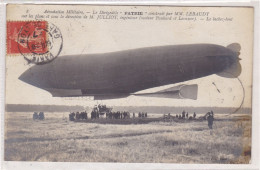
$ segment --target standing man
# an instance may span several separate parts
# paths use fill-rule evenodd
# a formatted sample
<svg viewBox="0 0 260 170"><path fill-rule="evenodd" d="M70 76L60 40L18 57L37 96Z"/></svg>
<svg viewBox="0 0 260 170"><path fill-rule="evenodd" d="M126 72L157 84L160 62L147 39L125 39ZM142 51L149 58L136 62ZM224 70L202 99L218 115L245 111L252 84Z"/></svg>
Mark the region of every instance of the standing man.
<svg viewBox="0 0 260 170"><path fill-rule="evenodd" d="M211 112L207 118L208 122L208 126L211 130L212 129L214 118L212 113Z"/></svg>
<svg viewBox="0 0 260 170"><path fill-rule="evenodd" d="M34 112L33 116L33 120L39 119L37 118L39 117L37 112Z"/></svg>
<svg viewBox="0 0 260 170"><path fill-rule="evenodd" d="M182 114L182 118L185 119L185 111L183 110Z"/></svg>
<svg viewBox="0 0 260 170"><path fill-rule="evenodd" d="M194 112L193 117L195 120L196 116L196 113Z"/></svg>

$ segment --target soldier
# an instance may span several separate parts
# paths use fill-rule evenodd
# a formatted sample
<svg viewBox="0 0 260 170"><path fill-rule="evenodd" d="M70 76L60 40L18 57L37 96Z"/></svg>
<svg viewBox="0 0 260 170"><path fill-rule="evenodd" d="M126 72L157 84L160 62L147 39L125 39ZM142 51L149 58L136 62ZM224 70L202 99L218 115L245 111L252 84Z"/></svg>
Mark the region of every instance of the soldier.
<svg viewBox="0 0 260 170"><path fill-rule="evenodd" d="M196 116L196 113L194 112L193 117L195 120Z"/></svg>
<svg viewBox="0 0 260 170"><path fill-rule="evenodd" d="M206 117L205 115L205 119L206 121L209 115L210 117L211 112L207 112Z"/></svg>
<svg viewBox="0 0 260 170"><path fill-rule="evenodd" d="M208 126L211 130L212 129L212 125L213 125L214 118L212 113L211 112L207 118L208 122Z"/></svg>
<svg viewBox="0 0 260 170"><path fill-rule="evenodd" d="M178 114L176 114L176 118L178 118Z"/></svg>
<svg viewBox="0 0 260 170"><path fill-rule="evenodd" d="M113 112L113 119L117 119L117 116L118 112Z"/></svg>
<svg viewBox="0 0 260 170"><path fill-rule="evenodd" d="M185 111L183 109L182 116L183 120L185 117Z"/></svg>
<svg viewBox="0 0 260 170"><path fill-rule="evenodd" d="M212 110L211 111L212 116L214 119L214 114Z"/></svg>
<svg viewBox="0 0 260 170"><path fill-rule="evenodd" d="M188 111L186 114L186 118L188 118Z"/></svg>
<svg viewBox="0 0 260 170"><path fill-rule="evenodd" d="M76 120L79 120L80 118L80 116L79 112L76 112Z"/></svg>
<svg viewBox="0 0 260 170"><path fill-rule="evenodd" d="M135 118L135 113L133 111L133 118Z"/></svg>
<svg viewBox="0 0 260 170"><path fill-rule="evenodd" d="M80 112L79 116L80 117L78 118L83 120L83 116L84 118L83 113L84 112Z"/></svg>
<svg viewBox="0 0 260 170"><path fill-rule="evenodd" d="M94 109L92 112L92 119L96 119L96 111Z"/></svg>
<svg viewBox="0 0 260 170"><path fill-rule="evenodd" d="M44 114L45 113L41 112L39 114L39 120L44 120L45 116L44 118Z"/></svg>
<svg viewBox="0 0 260 170"><path fill-rule="evenodd" d="M82 119L85 120L87 119L87 112L85 111L83 112L82 113Z"/></svg>
<svg viewBox="0 0 260 170"><path fill-rule="evenodd" d="M34 112L33 116L33 120L37 120L38 118L38 113L36 112Z"/></svg>
<svg viewBox="0 0 260 170"><path fill-rule="evenodd" d="M147 111L145 114L145 117L147 117Z"/></svg>
<svg viewBox="0 0 260 170"><path fill-rule="evenodd" d="M69 114L69 119L70 121L74 121L75 119L75 113L73 112Z"/></svg>

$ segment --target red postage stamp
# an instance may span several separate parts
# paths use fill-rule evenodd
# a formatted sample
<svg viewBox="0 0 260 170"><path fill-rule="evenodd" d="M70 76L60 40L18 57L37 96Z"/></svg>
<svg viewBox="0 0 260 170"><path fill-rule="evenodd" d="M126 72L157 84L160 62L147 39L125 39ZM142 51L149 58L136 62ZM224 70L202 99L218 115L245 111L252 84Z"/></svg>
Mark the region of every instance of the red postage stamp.
<svg viewBox="0 0 260 170"><path fill-rule="evenodd" d="M46 21L7 21L7 40L6 49L7 55L17 55L22 54L27 61L31 63L40 64L46 63L52 60L57 57L60 52L62 48L62 36L59 29L55 25L51 24Z"/></svg>
<svg viewBox="0 0 260 170"><path fill-rule="evenodd" d="M46 43L47 41L47 35L45 30L47 30L47 22L45 21L37 21L29 22L22 21L18 22L7 22L7 54L14 54L21 53L25 54L32 53L45 53L48 51Z"/></svg>

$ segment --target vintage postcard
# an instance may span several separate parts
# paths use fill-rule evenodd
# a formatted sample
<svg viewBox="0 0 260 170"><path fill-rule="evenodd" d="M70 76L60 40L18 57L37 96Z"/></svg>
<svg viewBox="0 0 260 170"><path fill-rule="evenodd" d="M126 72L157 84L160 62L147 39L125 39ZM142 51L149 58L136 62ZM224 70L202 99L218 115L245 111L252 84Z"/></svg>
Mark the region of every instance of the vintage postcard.
<svg viewBox="0 0 260 170"><path fill-rule="evenodd" d="M4 161L68 162L157 163L192 164L251 164L252 128L252 89L254 21L254 7L187 7L165 6L61 5L40 5L8 4L6 11L6 68L4 154Z"/></svg>

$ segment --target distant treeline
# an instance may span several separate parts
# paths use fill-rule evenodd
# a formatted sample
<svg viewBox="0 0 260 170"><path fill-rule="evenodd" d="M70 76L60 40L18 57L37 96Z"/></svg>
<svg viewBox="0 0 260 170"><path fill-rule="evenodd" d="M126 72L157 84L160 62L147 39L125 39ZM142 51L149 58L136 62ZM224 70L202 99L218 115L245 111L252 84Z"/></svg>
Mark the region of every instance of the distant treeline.
<svg viewBox="0 0 260 170"><path fill-rule="evenodd" d="M32 105L14 104L8 104L4 105L6 106L5 110L8 112L32 112L36 111L41 112L39 111L48 112L65 112L80 111L84 110L84 107L82 106L73 106L55 105Z"/></svg>
<svg viewBox="0 0 260 170"><path fill-rule="evenodd" d="M211 110L212 110L216 113L233 113L236 109L237 108L227 107L182 107L162 106L113 106L113 111L126 111L139 113L138 112L159 113L181 113L184 109L186 112L193 113L193 112L200 113L205 113ZM13 104L6 104L6 106L5 110L8 112L32 112L36 111L41 112L39 111L48 112L70 112L81 111L85 110L90 111L92 108L80 106L74 106L54 105L33 105ZM249 114L252 113L252 109L250 108L241 108L235 113L245 113Z"/></svg>
<svg viewBox="0 0 260 170"><path fill-rule="evenodd" d="M121 106L117 106L112 110L123 110L131 112L139 112L158 113L180 113L184 110L186 111L184 112L194 113L192 112L201 113L207 113L207 112L212 110L213 111L216 113L233 113L235 110L236 112L237 113L245 113L250 114L252 113L252 109L250 108L240 108L238 111L237 108L229 107L181 107L163 106L140 106L136 107L126 106L128 107Z"/></svg>

